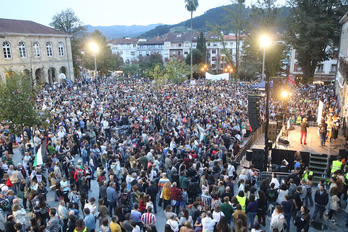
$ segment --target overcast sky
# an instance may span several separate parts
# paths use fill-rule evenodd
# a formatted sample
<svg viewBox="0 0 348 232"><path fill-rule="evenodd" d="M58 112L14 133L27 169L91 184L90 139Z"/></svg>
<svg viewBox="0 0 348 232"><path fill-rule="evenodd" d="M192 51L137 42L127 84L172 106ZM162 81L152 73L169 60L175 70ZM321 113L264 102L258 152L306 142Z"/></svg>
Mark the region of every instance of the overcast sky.
<svg viewBox="0 0 348 232"><path fill-rule="evenodd" d="M1 5L1 18L31 20L42 24L47 25L52 21L52 16L67 8L71 8L84 24L89 24L95 26L126 25L146 25L159 23L168 24L174 24L179 23L190 18L190 14L185 8L185 0L97 0L43 0L14 0L10 3ZM198 8L193 17L201 15L209 9L231 4L231 0L198 0L199 4ZM247 7L258 0L246 0ZM278 4L284 4L286 0L278 0Z"/></svg>

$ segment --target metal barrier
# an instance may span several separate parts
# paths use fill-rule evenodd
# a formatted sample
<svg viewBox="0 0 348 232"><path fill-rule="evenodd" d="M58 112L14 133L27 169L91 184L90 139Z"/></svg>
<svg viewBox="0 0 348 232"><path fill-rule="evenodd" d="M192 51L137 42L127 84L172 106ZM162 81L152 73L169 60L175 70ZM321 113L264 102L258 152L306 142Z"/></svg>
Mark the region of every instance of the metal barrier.
<svg viewBox="0 0 348 232"><path fill-rule="evenodd" d="M267 178L272 178L272 175L273 173L276 174L278 180L281 186L281 184L283 179L287 179L288 177L291 173L279 172L266 172L264 171L260 173L262 174L258 176L257 184L260 185L261 185L263 180Z"/></svg>
<svg viewBox="0 0 348 232"><path fill-rule="evenodd" d="M243 147L236 156L234 160L236 162L240 162L245 154L246 154L246 151L250 149L253 144L258 140L260 136L264 133L265 129L265 123L263 123L251 136L251 137L247 143Z"/></svg>

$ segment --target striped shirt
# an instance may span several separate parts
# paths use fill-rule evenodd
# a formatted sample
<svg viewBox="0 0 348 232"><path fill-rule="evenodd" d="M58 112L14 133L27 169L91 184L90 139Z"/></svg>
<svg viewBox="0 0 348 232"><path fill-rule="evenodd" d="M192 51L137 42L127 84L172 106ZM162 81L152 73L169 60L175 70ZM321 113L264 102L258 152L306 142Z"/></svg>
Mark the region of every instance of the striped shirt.
<svg viewBox="0 0 348 232"><path fill-rule="evenodd" d="M212 199L212 197L208 195L202 194L202 196L201 197L204 204L204 206L208 206L211 207Z"/></svg>
<svg viewBox="0 0 348 232"><path fill-rule="evenodd" d="M141 220L144 225L148 225L153 224L155 223L156 219L155 215L151 213L144 213L141 218Z"/></svg>
<svg viewBox="0 0 348 232"><path fill-rule="evenodd" d="M169 179L167 178L161 178L159 181L158 186L160 190L162 189L165 183L169 182Z"/></svg>

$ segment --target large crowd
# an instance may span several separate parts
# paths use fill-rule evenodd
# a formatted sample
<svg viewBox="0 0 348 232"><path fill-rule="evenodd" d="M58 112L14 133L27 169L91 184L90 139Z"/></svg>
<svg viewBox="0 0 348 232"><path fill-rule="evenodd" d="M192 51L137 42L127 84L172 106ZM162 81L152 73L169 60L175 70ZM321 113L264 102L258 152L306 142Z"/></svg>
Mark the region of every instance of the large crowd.
<svg viewBox="0 0 348 232"><path fill-rule="evenodd" d="M347 166L342 161L339 169L335 166L329 184L324 180L313 190L313 173L301 164L301 156L297 156L295 167L288 179L280 180L275 175L258 183L258 171L252 166L240 168L233 160L240 150L240 144L253 132L248 122L247 99L251 83L234 83L223 81L214 82L201 80L194 83L187 82L178 86L169 84L160 88L151 81L140 79L130 79L122 80L110 79L93 83L84 79L73 83L49 85L43 88L37 99L38 108L43 111L48 110L51 116L46 120L48 127L26 128L21 136L11 135L7 127L1 126L0 150L2 157L0 172L0 231L67 232L84 232L88 231L117 232L163 231L170 232L204 232L289 231L292 227L300 231L308 231L311 220L324 217L327 210L329 222L334 223L334 215L344 210L347 188ZM328 95L323 94L325 116L331 114L330 108L338 113L329 87L314 86ZM302 109L308 109L311 97L300 102L299 112L292 113L303 118L310 115ZM44 151L44 165L35 165L35 155L38 150ZM59 202L59 207L51 207L46 194L54 191L55 201ZM165 225L155 224L159 212L163 213L166 221ZM22 162L14 164L12 157L15 151L21 155ZM90 196L92 191L100 193L98 199ZM90 188L95 181L99 184L99 189ZM315 211L310 214L308 208L314 204ZM298 92L313 92L298 88ZM276 103L271 103L271 109ZM290 112L296 108L290 107ZM268 218L270 222L266 228Z"/></svg>

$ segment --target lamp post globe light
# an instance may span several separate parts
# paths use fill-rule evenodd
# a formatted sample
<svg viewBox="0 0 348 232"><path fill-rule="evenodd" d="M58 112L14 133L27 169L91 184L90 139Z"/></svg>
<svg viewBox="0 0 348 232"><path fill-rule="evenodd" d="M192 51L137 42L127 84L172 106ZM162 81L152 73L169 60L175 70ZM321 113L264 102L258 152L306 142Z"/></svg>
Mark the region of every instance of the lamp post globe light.
<svg viewBox="0 0 348 232"><path fill-rule="evenodd" d="M92 52L94 56L95 72L94 78L95 82L97 78L97 66L96 59L96 55L99 49L98 48L97 44L93 42L90 42L89 45L89 47Z"/></svg>

